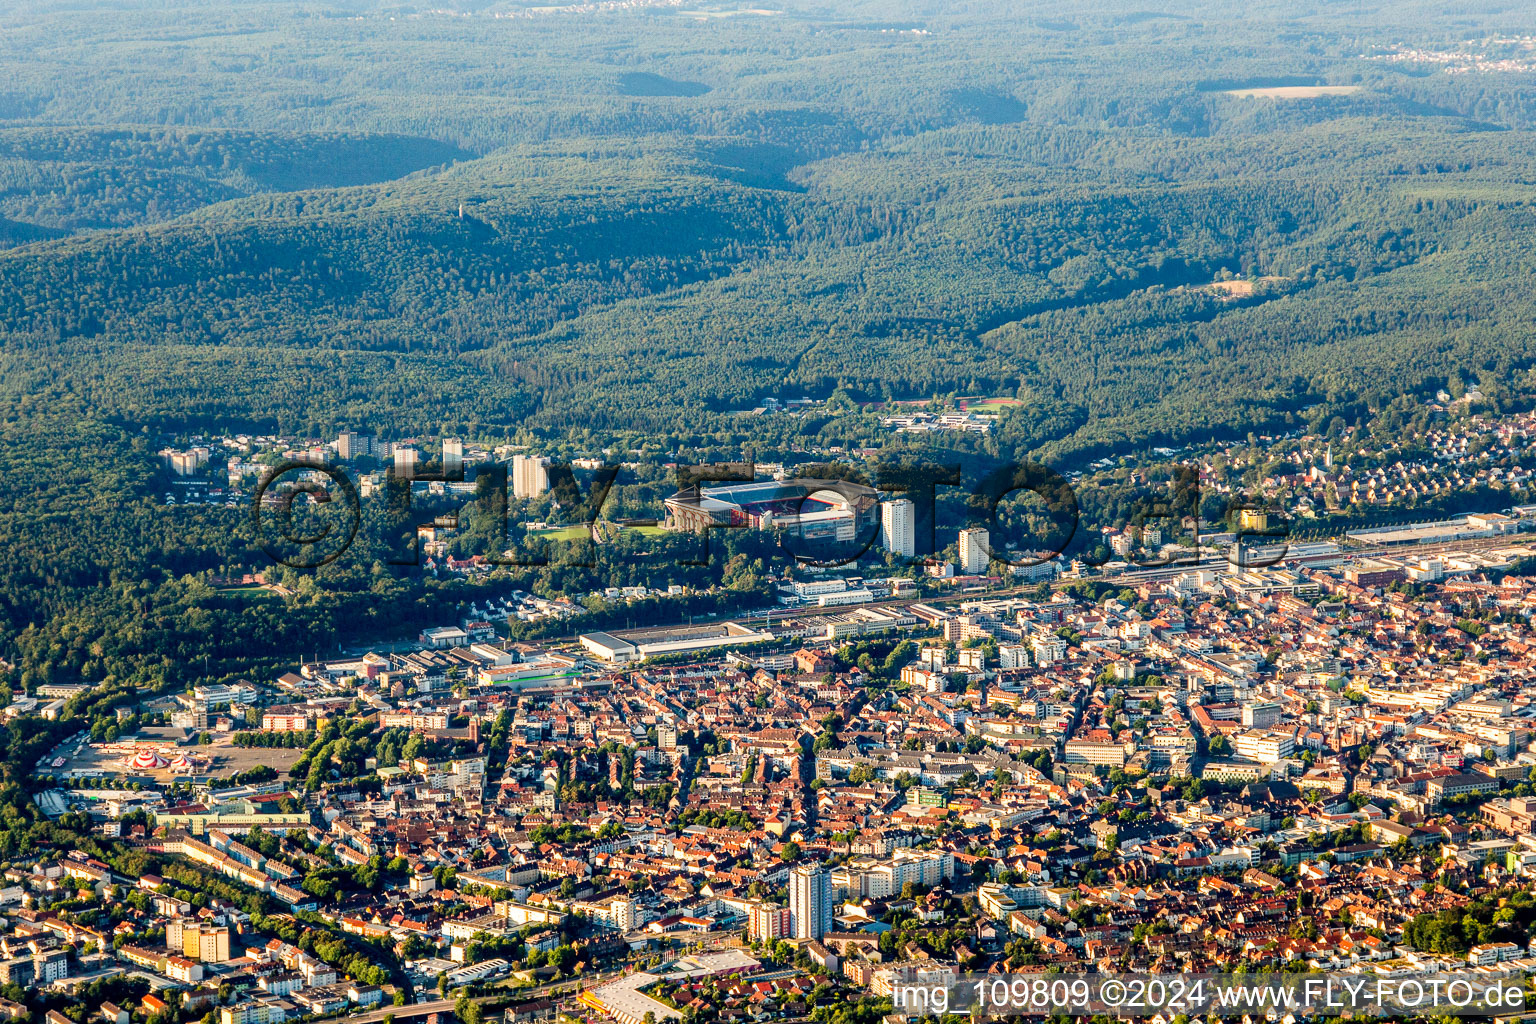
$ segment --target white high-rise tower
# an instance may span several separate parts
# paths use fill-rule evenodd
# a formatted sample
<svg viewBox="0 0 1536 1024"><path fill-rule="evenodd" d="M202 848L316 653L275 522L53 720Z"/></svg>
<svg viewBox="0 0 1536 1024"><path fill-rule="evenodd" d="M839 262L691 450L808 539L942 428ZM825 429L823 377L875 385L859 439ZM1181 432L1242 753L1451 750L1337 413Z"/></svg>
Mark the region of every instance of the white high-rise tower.
<svg viewBox="0 0 1536 1024"><path fill-rule="evenodd" d="M962 573L969 575L978 575L986 572L990 561L989 532L986 528L970 528L961 530L958 537L959 559Z"/></svg>
<svg viewBox="0 0 1536 1024"><path fill-rule="evenodd" d="M881 502L881 544L891 554L909 558L915 556L915 506L911 500L903 498Z"/></svg>
<svg viewBox="0 0 1536 1024"><path fill-rule="evenodd" d="M513 495L517 498L527 498L536 497L549 489L547 468L549 462L548 458L523 455L517 455L513 457L512 471Z"/></svg>
<svg viewBox="0 0 1536 1024"><path fill-rule="evenodd" d="M819 863L796 866L791 872L789 887L790 926L792 935L798 939L819 939L831 930L832 912L830 881L829 876Z"/></svg>
<svg viewBox="0 0 1536 1024"><path fill-rule="evenodd" d="M408 479L414 479L418 461L419 452L415 448L408 446L396 446L393 451L393 458L394 472L396 477Z"/></svg>

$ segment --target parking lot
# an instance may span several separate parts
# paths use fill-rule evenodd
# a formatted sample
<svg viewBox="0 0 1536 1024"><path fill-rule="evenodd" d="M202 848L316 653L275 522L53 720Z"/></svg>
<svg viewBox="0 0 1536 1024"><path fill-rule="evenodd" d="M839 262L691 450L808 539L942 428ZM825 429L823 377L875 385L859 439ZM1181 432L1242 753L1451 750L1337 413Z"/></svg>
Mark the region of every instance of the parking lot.
<svg viewBox="0 0 1536 1024"><path fill-rule="evenodd" d="M111 744L92 744L82 738L72 738L45 756L37 767L37 773L56 777L119 778L146 783L165 784L177 778L195 780L229 777L259 766L269 766L282 775L302 756L302 748L237 747L231 741L231 736L214 734L214 743L207 746L185 742L188 731L173 727L151 727ZM163 767L133 767L124 762L133 758L136 751L158 754L167 764ZM190 770L173 770L169 765L183 755L198 766Z"/></svg>

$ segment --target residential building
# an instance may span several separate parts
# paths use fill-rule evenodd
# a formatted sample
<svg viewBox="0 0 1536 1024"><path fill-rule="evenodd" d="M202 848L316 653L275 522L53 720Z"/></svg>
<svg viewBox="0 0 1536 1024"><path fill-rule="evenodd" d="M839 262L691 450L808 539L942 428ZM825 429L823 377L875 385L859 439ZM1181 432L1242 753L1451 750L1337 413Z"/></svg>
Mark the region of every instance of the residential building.
<svg viewBox="0 0 1536 1024"><path fill-rule="evenodd" d="M795 867L790 873L789 890L790 927L796 939L819 939L831 929L832 907L829 875L820 864L803 864Z"/></svg>
<svg viewBox="0 0 1536 1024"><path fill-rule="evenodd" d="M899 498L881 502L881 544L889 553L900 557L914 557L916 552L915 537L915 504L909 499Z"/></svg>

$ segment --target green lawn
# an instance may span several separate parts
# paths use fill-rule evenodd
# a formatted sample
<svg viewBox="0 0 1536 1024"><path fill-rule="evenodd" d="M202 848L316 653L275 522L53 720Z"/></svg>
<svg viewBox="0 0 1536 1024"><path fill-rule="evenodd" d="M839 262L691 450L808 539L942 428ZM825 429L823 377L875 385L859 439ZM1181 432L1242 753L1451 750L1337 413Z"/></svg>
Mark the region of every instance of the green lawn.
<svg viewBox="0 0 1536 1024"><path fill-rule="evenodd" d="M555 527L549 527L542 530L528 530L528 536L557 541L573 541L587 539L590 535L587 527L579 526Z"/></svg>
<svg viewBox="0 0 1536 1024"><path fill-rule="evenodd" d="M986 409L993 410L1024 404L1020 399L1008 397L994 397L968 402L968 408L982 410Z"/></svg>

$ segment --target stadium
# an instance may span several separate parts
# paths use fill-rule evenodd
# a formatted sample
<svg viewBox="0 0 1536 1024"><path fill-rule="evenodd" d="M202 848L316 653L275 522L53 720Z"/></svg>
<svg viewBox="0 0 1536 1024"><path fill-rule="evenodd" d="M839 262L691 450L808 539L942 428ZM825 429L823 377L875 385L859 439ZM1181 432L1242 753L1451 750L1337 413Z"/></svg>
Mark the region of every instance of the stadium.
<svg viewBox="0 0 1536 1024"><path fill-rule="evenodd" d="M851 542L866 528L873 526L877 497L874 488L848 481L797 478L707 487L689 487L666 499L666 528L699 533L717 527L747 527L759 530L783 530L809 541Z"/></svg>

